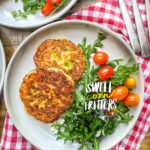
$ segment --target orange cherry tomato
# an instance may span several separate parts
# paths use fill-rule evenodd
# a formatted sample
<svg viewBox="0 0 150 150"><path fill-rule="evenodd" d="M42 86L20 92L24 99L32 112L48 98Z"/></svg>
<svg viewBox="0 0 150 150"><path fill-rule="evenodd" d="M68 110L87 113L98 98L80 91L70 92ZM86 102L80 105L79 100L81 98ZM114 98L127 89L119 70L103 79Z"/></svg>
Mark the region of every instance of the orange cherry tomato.
<svg viewBox="0 0 150 150"><path fill-rule="evenodd" d="M106 80L111 79L109 78L113 75L114 71L112 67L108 66L104 66L101 68L100 69L98 72L98 77L102 80Z"/></svg>
<svg viewBox="0 0 150 150"><path fill-rule="evenodd" d="M51 13L54 9L54 6L52 0L47 0L46 4L44 6L41 11L43 15L47 15Z"/></svg>
<svg viewBox="0 0 150 150"><path fill-rule="evenodd" d="M139 102L139 100L140 100L138 95L134 93L129 93L127 97L122 101L125 106L130 107L136 106Z"/></svg>
<svg viewBox="0 0 150 150"><path fill-rule="evenodd" d="M106 114L111 117L112 117L116 115L118 113L116 111L112 110Z"/></svg>
<svg viewBox="0 0 150 150"><path fill-rule="evenodd" d="M119 86L115 88L114 88L111 94L110 93L110 97L113 101L114 98L116 101L120 101L126 98L128 94L128 88L125 86Z"/></svg>
<svg viewBox="0 0 150 150"><path fill-rule="evenodd" d="M103 65L107 63L108 59L108 55L104 52L99 52L95 53L95 54L93 58L94 62L99 65Z"/></svg>
<svg viewBox="0 0 150 150"><path fill-rule="evenodd" d="M136 81L134 77L132 77L128 78L128 79L124 81L124 84L127 88L132 89L136 86Z"/></svg>
<svg viewBox="0 0 150 150"><path fill-rule="evenodd" d="M57 5L59 5L61 2L61 0L51 0Z"/></svg>

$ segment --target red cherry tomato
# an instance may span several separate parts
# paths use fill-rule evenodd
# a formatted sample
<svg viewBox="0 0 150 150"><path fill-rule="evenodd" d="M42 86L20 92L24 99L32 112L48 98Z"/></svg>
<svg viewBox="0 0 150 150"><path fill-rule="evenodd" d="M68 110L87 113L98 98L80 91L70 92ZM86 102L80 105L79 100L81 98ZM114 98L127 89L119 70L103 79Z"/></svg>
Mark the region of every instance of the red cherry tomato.
<svg viewBox="0 0 150 150"><path fill-rule="evenodd" d="M98 72L98 75L101 80L106 80L111 79L109 78L113 75L114 71L112 67L108 66L106 66L102 67Z"/></svg>
<svg viewBox="0 0 150 150"><path fill-rule="evenodd" d="M107 63L108 59L108 55L104 52L99 52L95 53L95 54L93 58L94 62L99 65L103 65Z"/></svg>
<svg viewBox="0 0 150 150"><path fill-rule="evenodd" d="M59 5L61 2L61 0L51 0L57 5Z"/></svg>
<svg viewBox="0 0 150 150"><path fill-rule="evenodd" d="M53 6L52 0L47 0L46 4L44 6L41 11L43 15L47 15L51 13L54 9L54 4Z"/></svg>

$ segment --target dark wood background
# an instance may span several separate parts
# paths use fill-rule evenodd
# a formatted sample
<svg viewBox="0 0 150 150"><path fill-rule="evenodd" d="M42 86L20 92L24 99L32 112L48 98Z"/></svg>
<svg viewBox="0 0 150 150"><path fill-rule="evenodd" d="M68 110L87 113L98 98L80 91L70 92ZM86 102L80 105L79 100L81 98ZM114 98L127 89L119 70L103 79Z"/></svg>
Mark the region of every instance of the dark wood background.
<svg viewBox="0 0 150 150"><path fill-rule="evenodd" d="M33 29L31 30L23 30L13 29L1 26L0 27L0 37L2 40L4 47L6 55L7 63L7 65L12 55L15 50L19 45L30 33L34 31ZM64 16L62 18L72 13L76 12L81 9L92 4L96 2L98 2L101 0L78 0L78 1L74 7ZM3 93L0 97L0 140L1 138L3 127L4 122L6 113L6 108L4 102ZM150 150L150 129L149 131L146 135L146 136L142 142L140 149L141 150Z"/></svg>

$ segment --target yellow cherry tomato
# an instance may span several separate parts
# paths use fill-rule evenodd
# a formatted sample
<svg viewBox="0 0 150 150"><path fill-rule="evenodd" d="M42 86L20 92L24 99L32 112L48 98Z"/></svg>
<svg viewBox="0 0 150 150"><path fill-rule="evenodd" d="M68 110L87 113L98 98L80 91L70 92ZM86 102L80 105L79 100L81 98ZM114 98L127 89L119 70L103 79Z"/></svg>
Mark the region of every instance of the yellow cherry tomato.
<svg viewBox="0 0 150 150"><path fill-rule="evenodd" d="M132 77L128 78L128 79L124 81L124 84L127 88L132 89L136 86L136 81L134 77Z"/></svg>

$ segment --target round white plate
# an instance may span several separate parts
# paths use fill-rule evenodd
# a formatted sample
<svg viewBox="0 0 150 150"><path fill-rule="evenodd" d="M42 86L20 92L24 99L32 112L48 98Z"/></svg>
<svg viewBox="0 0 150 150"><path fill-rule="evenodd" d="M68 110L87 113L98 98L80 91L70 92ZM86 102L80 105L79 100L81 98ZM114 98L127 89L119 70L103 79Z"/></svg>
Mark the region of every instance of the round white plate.
<svg viewBox="0 0 150 150"><path fill-rule="evenodd" d="M14 28L35 28L44 25L53 21L57 19L63 15L75 4L77 0L70 0L70 2L65 6L64 6L54 13L54 14L46 16L42 15L42 13L40 11L35 14L30 14L27 19L22 18L14 19L11 13L12 10L23 10L22 5L22 4L21 0L20 0L16 3L15 4L15 0L0 0L0 24L6 26Z"/></svg>
<svg viewBox="0 0 150 150"><path fill-rule="evenodd" d="M6 63L4 50L1 40L0 41L0 95L2 90L4 79L5 71L6 67Z"/></svg>
<svg viewBox="0 0 150 150"><path fill-rule="evenodd" d="M62 21L50 24L39 29L33 33L27 38L26 38L15 52L9 64L7 69L4 87L4 93L7 109L10 115L13 122L17 128L26 139L36 146L41 149L50 150L77 150L77 143L72 144L70 143L64 144L63 140L57 141L55 136L52 135L48 124L45 124L35 119L24 111L24 106L20 99L19 94L19 88L24 76L30 71L35 68L35 63L34 65L33 57L35 53L37 48L40 44L42 42L47 39L52 38L65 38L77 44L82 41L82 37L87 37L88 43L92 43L97 37L97 33L101 32L105 33L107 38L103 41L104 45L102 50L106 51L109 55L109 59L120 58L124 58L125 62L126 63L130 57L134 62L138 62L138 61L135 55L126 43L121 39L114 33L108 29L104 27L94 23L83 21L71 20L73 21ZM137 119L141 110L143 104L143 100L144 86L142 72L140 67L140 71L134 76L137 80L137 86L134 92L138 93L140 97L140 102L138 106L131 109L129 113L134 115L134 119L128 124L122 124L118 126L114 134L103 138L103 139L100 143L100 149L103 150L110 148L116 144L131 130Z"/></svg>

